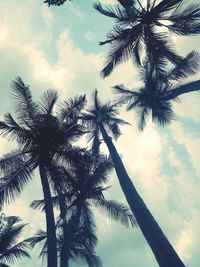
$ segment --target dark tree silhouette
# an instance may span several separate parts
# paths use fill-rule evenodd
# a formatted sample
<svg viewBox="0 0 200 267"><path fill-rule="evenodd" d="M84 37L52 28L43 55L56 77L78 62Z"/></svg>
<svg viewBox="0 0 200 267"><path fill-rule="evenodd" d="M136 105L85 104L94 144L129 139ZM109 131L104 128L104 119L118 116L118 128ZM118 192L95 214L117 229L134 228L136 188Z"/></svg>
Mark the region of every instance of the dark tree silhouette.
<svg viewBox="0 0 200 267"><path fill-rule="evenodd" d="M52 160L55 156L59 157L59 151L64 150L70 152L72 149L70 142L81 135L81 128L77 123L77 119L80 111L83 107L85 103L85 96L77 97L64 102L59 106L55 117L54 110L57 99L57 93L52 90L47 91L37 103L33 101L29 87L25 85L21 79L17 78L13 83L12 88L12 96L16 106L16 114L17 120L14 119L11 114L5 114L5 120L0 122L0 134L11 140L17 141L19 148L0 159L1 176L0 197L0 205L4 202L9 202L17 197L21 192L26 184L31 178L32 173L38 166L39 170L45 202L45 209L47 229L48 239L47 237L48 249L48 267L57 267L57 250L56 243L55 224L49 184L47 172ZM73 157L73 152L71 156Z"/></svg>
<svg viewBox="0 0 200 267"><path fill-rule="evenodd" d="M174 119L174 114L172 108L172 102L178 100L178 97L184 94L200 90L200 80L184 83L183 84L183 80L189 77L193 74L197 73L200 63L200 58L197 52L193 51L180 61L179 64L167 71L163 68L160 72L159 78L153 66L149 64L145 64L141 69L142 79L144 82L144 86L140 87L139 90L132 91L127 89L122 85L118 85L114 87L116 92L122 95L122 98L127 105L127 110L137 109L139 116L139 129L143 130L146 124L146 118L150 115L152 116L152 120L161 125L165 125L171 122L172 119Z"/></svg>
<svg viewBox="0 0 200 267"><path fill-rule="evenodd" d="M59 6L64 4L67 0L45 0L44 3L47 4L49 5L47 6L53 6L51 5ZM69 0L67 1L72 1L70 0Z"/></svg>
<svg viewBox="0 0 200 267"><path fill-rule="evenodd" d="M127 173L122 161L113 143L111 138L108 134L109 131L116 139L120 134L119 125L125 122L117 117L117 103L101 105L97 97L97 90L95 93L95 103L93 108L83 114L81 118L91 131L89 138L99 139L101 133L101 135L108 148L110 154L114 165L117 176L123 192L132 211L143 234L151 248L159 265L162 267L167 267L171 266L175 267L183 267L184 265L170 243L167 239L156 221L146 206L144 202L138 193L131 180ZM99 145L99 142L93 142L92 146L97 150L96 145Z"/></svg>
<svg viewBox="0 0 200 267"><path fill-rule="evenodd" d="M60 256L64 242L65 244L65 256L66 262L61 266L69 267L71 261L77 262L81 262L86 263L90 267L102 267L101 260L99 257L95 255L94 248L96 244L96 236L93 236L93 233L90 233L90 236L88 236L88 232L86 232L84 227L80 224L79 225L75 225L69 220L64 229L68 239L64 239L63 226L60 224L57 233L58 253ZM36 245L42 246L42 251L41 249L40 257L45 258L47 254L47 241L46 243L47 236L46 232L40 230L35 236L29 239L29 243L32 248ZM90 242L94 242L91 246L88 242L89 237L90 238Z"/></svg>
<svg viewBox="0 0 200 267"><path fill-rule="evenodd" d="M186 5L183 0L164 0L160 1L152 0L147 0L146 6L143 6L139 0L119 0L120 4L114 7L108 7L104 8L100 3L94 5L95 9L104 15L116 20L116 24L113 29L108 33L106 41L100 43L100 45L111 44L111 48L108 54L105 67L102 71L102 75L105 77L109 75L118 64L131 58L134 58L136 63L140 65L142 64L144 58L147 56L150 61L154 63L158 61L168 60L173 63L178 63L182 58L176 54L173 49L170 36L172 33L178 35L195 35L200 33L200 6L197 4Z"/></svg>
<svg viewBox="0 0 200 267"><path fill-rule="evenodd" d="M74 235L69 235L69 229L79 227L83 230L87 237L86 242L91 250L93 251L97 240L95 230L95 224L91 207L99 208L102 213L117 221L118 221L127 226L130 224L135 225L135 219L127 207L115 201L110 201L105 198L104 193L108 187L103 186L108 179L108 175L113 166L111 159L101 155L95 157L88 152L79 156L74 163L69 164L65 167L56 165L52 168L50 176L53 177L61 177L55 181L56 183L55 187L59 194L52 199L55 205L59 206L60 212L60 218L58 226L62 234L58 237L63 241L59 243L60 245L60 267L66 267L66 263L70 261L70 249L73 244L69 238ZM35 201L31 204L33 208L43 207L45 201ZM57 181L62 181L59 185Z"/></svg>
<svg viewBox="0 0 200 267"><path fill-rule="evenodd" d="M30 258L30 256L27 251L28 247L29 244L27 240L19 241L20 238L24 228L27 225L21 223L21 219L19 217L13 216L4 217L2 221L2 216L1 214L0 227L0 266L3 267L7 267L11 266L7 264L12 264L24 257Z"/></svg>

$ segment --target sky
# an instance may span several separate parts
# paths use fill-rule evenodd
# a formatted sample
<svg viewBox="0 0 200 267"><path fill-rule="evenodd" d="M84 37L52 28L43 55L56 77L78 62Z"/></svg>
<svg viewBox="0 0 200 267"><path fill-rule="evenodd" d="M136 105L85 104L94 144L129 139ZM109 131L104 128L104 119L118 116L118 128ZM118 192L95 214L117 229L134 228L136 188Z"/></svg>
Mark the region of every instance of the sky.
<svg viewBox="0 0 200 267"><path fill-rule="evenodd" d="M47 7L42 0L5 0L0 2L0 86L1 90L0 109L1 120L6 112L13 112L13 104L10 97L10 85L12 80L19 76L30 86L33 95L36 99L46 90L52 88L57 89L60 100L86 92L89 102L96 87L103 102L114 97L111 87L117 84L123 84L129 88L134 88L139 82L138 72L133 62L129 61L117 67L108 78L102 79L99 73L103 67L107 48L98 45L99 41L105 40L106 34L114 22L96 12L93 7L94 0L74 0L60 7ZM158 127L149 120L145 129L141 134L137 127L137 115L135 111L127 112L123 109L120 116L131 124L122 128L122 135L115 144L123 160L125 166L135 186L162 229L184 262L187 267L198 267L200 262L199 243L200 229L199 225L200 217L200 144L199 134L200 128L200 96L198 91L181 97L180 102L174 103L174 111L177 117L172 123L164 128ZM158 266L150 249L142 235L139 228L127 228L102 216L98 210L94 210L97 226L98 241L97 253L102 259L104 267L154 267ZM26 226L25 236L33 234L44 225L44 215L37 211L33 211L29 206L34 199L40 199L42 195L39 177L36 171L33 180L26 186L24 191L15 202L5 208L6 215L17 215L30 225ZM194 49L200 52L200 37L181 38L174 38L177 50L183 55ZM112 172L109 183L112 187L107 193L107 198L125 202L114 172ZM32 260L23 260L17 263L13 267L25 266L32 267L44 266L38 258L38 249L31 251ZM15 145L0 137L0 156L13 149ZM114 4L114 0L100 0L105 4ZM76 265L72 264L71 267L84 266L80 264Z"/></svg>

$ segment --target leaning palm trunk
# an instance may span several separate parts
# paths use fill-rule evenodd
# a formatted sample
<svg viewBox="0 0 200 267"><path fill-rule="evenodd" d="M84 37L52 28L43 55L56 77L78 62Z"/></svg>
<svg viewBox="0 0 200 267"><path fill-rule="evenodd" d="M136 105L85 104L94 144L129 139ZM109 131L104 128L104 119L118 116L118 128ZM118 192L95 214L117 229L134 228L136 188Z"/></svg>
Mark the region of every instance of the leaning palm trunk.
<svg viewBox="0 0 200 267"><path fill-rule="evenodd" d="M53 209L52 203L51 194L49 186L48 181L44 167L40 165L39 168L42 186L44 195L45 203L45 207L47 234L47 266L50 267L57 267L57 248L56 231Z"/></svg>
<svg viewBox="0 0 200 267"><path fill-rule="evenodd" d="M136 190L130 178L127 173L120 157L111 139L102 125L101 126L101 132L104 140L107 146L112 159L122 190L133 213L143 234L152 250L157 261L160 267L184 267L183 263L170 243L167 239L156 221L146 206L144 202Z"/></svg>

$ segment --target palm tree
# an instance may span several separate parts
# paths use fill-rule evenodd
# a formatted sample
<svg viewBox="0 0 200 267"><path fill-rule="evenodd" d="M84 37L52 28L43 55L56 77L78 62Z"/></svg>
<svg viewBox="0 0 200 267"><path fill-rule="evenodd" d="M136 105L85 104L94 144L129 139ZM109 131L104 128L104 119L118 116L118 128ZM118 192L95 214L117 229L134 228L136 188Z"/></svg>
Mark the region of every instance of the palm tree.
<svg viewBox="0 0 200 267"><path fill-rule="evenodd" d="M80 260L85 263L90 267L102 267L101 260L99 257L95 255L94 248L96 244L96 235L92 236L92 232L89 237L87 231L86 233L85 228L81 225L75 225L69 221L65 226L65 231L67 235L67 239L64 239L63 229L63 225L59 225L57 236L58 248L58 253L62 258L61 252L63 249L63 243L65 243L65 256L66 260L63 266L67 267L70 266L70 260L75 262ZM35 235L35 236L29 239L29 243L32 248L36 245L42 245L42 249L40 253L40 257L45 258L47 254L47 243L46 241L47 237L47 233L41 230ZM92 246L88 243L88 239L93 242Z"/></svg>
<svg viewBox="0 0 200 267"><path fill-rule="evenodd" d="M77 118L80 111L83 107L85 103L85 96L76 97L75 99L69 99L61 104L58 108L57 114L54 116L54 110L57 99L57 93L52 90L46 91L39 102L33 102L29 87L24 84L20 77L13 82L12 89L12 96L16 106L16 114L17 120L14 119L11 114L5 114L5 121L0 121L0 134L12 140L16 140L20 148L0 158L0 166L2 173L0 191L0 205L4 202L9 202L17 197L21 192L26 184L31 178L32 173L38 166L39 170L45 202L45 209L47 229L48 239L47 237L48 249L48 267L57 267L57 250L56 243L55 224L49 184L48 178L46 173L50 165L52 160L64 147L66 151L73 151L70 142L81 135L81 129L77 122ZM73 158L73 153L70 154Z"/></svg>
<svg viewBox="0 0 200 267"><path fill-rule="evenodd" d="M99 208L103 213L113 219L118 221L127 226L136 224L135 219L126 206L114 201L107 200L104 195L104 192L108 187L103 186L108 179L108 175L113 167L111 159L99 154L97 158L87 152L78 157L74 163L72 162L65 167L59 165L55 163L54 168L51 169L50 174L51 177L58 177L55 181L54 189L58 190L58 195L53 198L53 203L59 207L60 211L60 219L58 225L59 229L62 229L61 234L58 239L61 240L60 245L60 266L65 267L70 258L71 253L70 252L71 247L75 241L73 237L73 227L77 234L77 228L84 232L87 237L85 241L88 247L93 251L97 240L95 233L95 225L91 206L95 206L95 208ZM40 200L41 201L34 201L31 206L34 208L43 208L44 201ZM69 229L71 229L72 233L69 235ZM62 182L58 185L58 181ZM74 240L70 241L70 237Z"/></svg>
<svg viewBox="0 0 200 267"><path fill-rule="evenodd" d="M144 85L138 90L134 90L134 91L126 89L123 85L118 85L114 87L116 92L122 95L122 99L127 103L127 110L137 109L139 114L139 129L143 130L146 124L146 118L150 115L152 116L152 120L156 122L161 125L165 125L171 122L172 119L174 119L174 114L172 108L172 102L177 100L180 95L200 90L200 80L184 83L183 84L183 80L189 77L197 72L199 68L200 64L200 58L197 52L194 51L189 54L173 68L167 71L163 68L161 72L159 72L163 74L158 77L153 69L155 67L151 65L151 69L149 72L147 64L141 68L142 80L144 80Z"/></svg>
<svg viewBox="0 0 200 267"><path fill-rule="evenodd" d="M22 224L20 218L15 216L7 216L9 217L4 217L4 219L0 221L0 267L7 267L11 266L7 264L11 263L13 264L17 261L24 257L30 258L30 256L27 251L28 247L28 243L27 240L19 241L21 235L26 224Z"/></svg>
<svg viewBox="0 0 200 267"><path fill-rule="evenodd" d="M111 44L111 48L106 59L106 64L102 71L102 75L105 77L109 75L118 64L131 58L134 58L136 63L142 66L143 58L149 57L148 58L150 62L165 61L166 59L173 63L177 63L182 59L174 51L171 41L170 36L171 33L184 36L200 34L200 6L197 4L186 5L183 0L164 0L160 1L152 0L147 0L146 6L143 6L140 0L118 0L120 4L115 7L109 7L105 8L99 3L94 5L95 9L104 15L116 20L116 24L112 30L107 34L107 38L104 42L100 42L100 45Z"/></svg>
<svg viewBox="0 0 200 267"><path fill-rule="evenodd" d="M101 135L103 139L106 144L112 159L114 166L120 185L130 207L143 234L151 248L159 265L162 267L167 267L171 266L175 267L183 267L184 265L170 243L167 239L156 221L141 198L127 173L122 161L113 143L111 138L108 134L109 131L113 137L117 138L120 134L119 125L126 123L117 117L117 103L108 103L104 105L100 104L99 100L97 97L97 91L95 91L94 107L81 115L80 119L82 119L84 124L86 124L91 131L89 138L93 137L93 140L98 139ZM100 143L98 142L93 142L92 147Z"/></svg>

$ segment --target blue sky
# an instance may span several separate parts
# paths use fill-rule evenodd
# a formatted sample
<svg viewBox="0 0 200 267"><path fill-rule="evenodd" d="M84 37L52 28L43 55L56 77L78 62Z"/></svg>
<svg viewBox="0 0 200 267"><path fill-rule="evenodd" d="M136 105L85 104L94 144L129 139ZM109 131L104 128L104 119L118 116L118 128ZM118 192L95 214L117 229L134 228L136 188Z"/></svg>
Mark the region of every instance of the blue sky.
<svg viewBox="0 0 200 267"><path fill-rule="evenodd" d="M112 27L113 22L97 13L91 5L95 2L91 0L75 0L63 6L49 8L43 4L41 0L5 0L0 2L0 84L1 92L0 113L2 118L4 113L13 111L10 99L10 83L16 76L20 76L26 84L30 84L34 98L40 96L46 89L53 88L57 90L61 99L79 94L87 93L89 101L94 89L98 88L99 94L103 100L114 97L111 88L115 84L123 84L131 89L138 85L138 76L137 71L132 62L125 63L116 68L112 75L104 80L100 77L99 73L103 66L106 47L99 46L98 42L104 40L107 32ZM121 116L132 124L122 128L123 135L116 144L117 148L136 187L163 230L188 267L198 267L200 260L199 250L200 244L199 238L200 205L200 141L199 137L200 125L199 93L195 92L181 97L181 103L174 103L174 109L177 119L165 128L160 128L149 121L145 130L141 134L137 127L137 112L128 112L122 111ZM102 259L105 267L154 267L158 266L139 229L127 229L122 226L103 217L96 211L96 217L99 240L97 253ZM41 198L41 193L39 177L36 172L34 181L26 187L24 192L17 201L5 209L7 214L18 215L28 223L26 235L33 233L43 226L43 215L30 209L29 205L33 199ZM200 37L192 37L190 38L175 38L176 47L183 55L194 49L199 50ZM118 184L114 172L109 183L112 187L107 194L108 198L125 201ZM32 261L21 261L12 267L18 267L23 265L33 267L42 266L42 262L37 259L38 251L34 249ZM14 148L12 144L1 138L0 155ZM102 3L112 3L112 0L102 0Z"/></svg>

